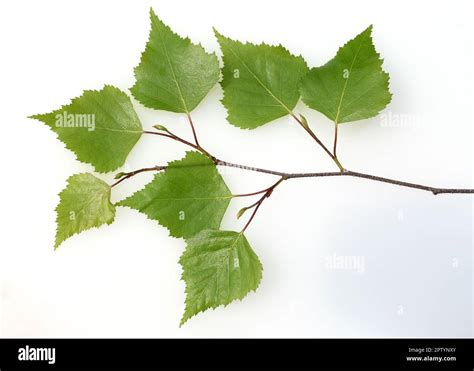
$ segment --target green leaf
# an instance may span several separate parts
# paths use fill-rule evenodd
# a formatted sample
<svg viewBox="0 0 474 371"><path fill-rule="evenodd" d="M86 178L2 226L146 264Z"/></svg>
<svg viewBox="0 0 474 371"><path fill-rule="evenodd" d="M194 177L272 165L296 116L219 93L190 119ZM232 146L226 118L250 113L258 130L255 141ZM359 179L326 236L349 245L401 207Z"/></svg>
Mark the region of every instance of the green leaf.
<svg viewBox="0 0 474 371"><path fill-rule="evenodd" d="M151 29L146 48L142 54L140 63L135 69L136 84L131 88L132 95L146 107L180 113L188 113L196 107L218 81L220 75L218 59L214 53L207 53L202 46L193 44L188 38L183 38L176 34L157 17L150 8Z"/></svg>
<svg viewBox="0 0 474 371"><path fill-rule="evenodd" d="M67 187L60 194L60 202L56 208L57 218L57 229L55 247L56 248L65 240L73 235L94 227L98 227L104 224L110 224L114 221L115 215L115 207L110 201L111 186L89 173L75 174L69 178Z"/></svg>
<svg viewBox="0 0 474 371"><path fill-rule="evenodd" d="M118 204L120 206L127 206L146 214L151 220L156 220L162 225L169 229L171 236L189 238L204 229L218 229L232 196L213 162L205 156L197 152L188 152L182 160L170 162L168 168L162 173L156 174L153 180L142 189Z"/></svg>
<svg viewBox="0 0 474 371"><path fill-rule="evenodd" d="M389 90L389 75L382 70L382 61L373 44L371 35L372 25L360 34L340 48L336 56L324 66L312 69L303 80L300 89L303 101L310 107L322 113L337 124L370 118L377 115L391 100L391 94Z"/></svg>
<svg viewBox="0 0 474 371"><path fill-rule="evenodd" d="M224 97L222 101L228 112L228 121L239 128L253 129L291 113L300 97L298 89L301 78L309 71L304 59L300 56L294 56L282 46L271 46L264 44L257 45L249 43L241 43L220 35L215 29L215 33L222 50L224 64L222 86L224 93Z"/></svg>
<svg viewBox="0 0 474 371"><path fill-rule="evenodd" d="M184 324L188 319L200 312L223 305L227 305L234 300L244 298L251 290L255 291L261 280L263 268L257 256L252 249L243 233L231 231L209 230L204 230L192 238L187 240L187 247L180 260L183 270L182 278L186 284L186 307L180 325Z"/></svg>
<svg viewBox="0 0 474 371"><path fill-rule="evenodd" d="M117 88L110 86L106 86L100 91L90 90L86 91L79 97L72 100L72 103L50 113L34 115L30 117L42 121L57 133L59 139L65 143L66 147L75 153L79 161L92 164L97 172L107 172L112 171L123 165L128 155L142 134L142 127L128 96Z"/></svg>

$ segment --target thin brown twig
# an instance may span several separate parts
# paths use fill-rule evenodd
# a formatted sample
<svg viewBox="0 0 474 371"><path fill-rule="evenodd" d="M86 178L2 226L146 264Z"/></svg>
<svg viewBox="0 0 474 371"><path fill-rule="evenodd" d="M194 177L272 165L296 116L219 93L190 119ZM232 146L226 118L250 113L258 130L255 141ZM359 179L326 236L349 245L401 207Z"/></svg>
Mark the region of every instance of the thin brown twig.
<svg viewBox="0 0 474 371"><path fill-rule="evenodd" d="M309 127L307 124L306 124L293 113L289 113L300 125L322 148L328 155L336 164L340 170L342 172L346 171L335 155L333 155L330 151Z"/></svg>
<svg viewBox="0 0 474 371"><path fill-rule="evenodd" d="M114 187L119 184L125 180L138 174L143 172L154 171L158 171L166 169L167 166L153 166L155 167L151 167L139 169L131 172L125 173L123 175L120 179L111 185L111 187Z"/></svg>
<svg viewBox="0 0 474 371"><path fill-rule="evenodd" d="M207 151L199 145L194 144L168 131L165 133L150 131L143 131L144 134L147 134L160 136L169 138L182 143L191 147L197 150L202 153L208 157L214 162L216 162L216 160L214 156L213 156Z"/></svg>
<svg viewBox="0 0 474 371"><path fill-rule="evenodd" d="M218 160L217 165L243 169L262 173L286 177L287 179L302 178L327 177L342 176L349 176L366 179L379 182L387 183L404 187L412 188L431 192L436 195L438 194L457 193L474 193L474 189L444 188L434 187L392 179L348 170L341 172L317 172L295 173L290 173L271 170L236 164Z"/></svg>
<svg viewBox="0 0 474 371"><path fill-rule="evenodd" d="M251 223L259 209L265 197L262 197L256 204L256 205L250 217L244 227L242 228L241 233L244 233L248 227Z"/></svg>
<svg viewBox="0 0 474 371"><path fill-rule="evenodd" d="M232 195L233 198L246 197L252 196L264 193L268 191L272 186L271 186L262 190L250 193L240 194L238 194Z"/></svg>
<svg viewBox="0 0 474 371"><path fill-rule="evenodd" d="M257 202L247 208L255 207L249 219L243 228L242 227L241 233L245 232L248 227L251 223L255 216L258 210L266 198L270 197L270 196L276 187L282 182L288 178L282 176L279 180L266 190L266 191L263 195Z"/></svg>
<svg viewBox="0 0 474 371"><path fill-rule="evenodd" d="M197 137L196 131L194 126L193 121L190 114L188 112L187 115L188 121L191 127L192 131L196 146L200 148L201 148Z"/></svg>
<svg viewBox="0 0 474 371"><path fill-rule="evenodd" d="M474 193L474 189L458 188L445 188L435 187L388 178L347 170L344 172L312 172L294 173L284 172L262 168L232 163L220 160L216 160L216 165L235 168L272 175L283 177L286 179L307 178L334 177L343 176L347 176L359 178L410 188L431 192L435 195L440 194L467 194ZM168 166L156 166L156 167L141 169L126 174L126 179L144 171L163 170ZM247 194L237 195L233 197L241 197L254 195L263 193L269 189L263 190ZM122 180L121 180L113 185L119 184Z"/></svg>
<svg viewBox="0 0 474 371"><path fill-rule="evenodd" d="M291 115L300 125L323 149L328 155L331 158L333 158L333 156L331 152L329 150L316 135L309 127L302 122L300 118L298 118L295 114L291 113Z"/></svg>
<svg viewBox="0 0 474 371"><path fill-rule="evenodd" d="M148 131L144 131L144 133L166 137L182 143L191 147L199 151L210 158L216 166L224 166L273 175L282 177L286 179L301 178L326 177L343 176L348 176L365 179L410 188L431 192L435 195L440 194L467 194L474 193L474 189L456 188L442 188L429 186L388 178L362 173L344 169L336 157L321 143L321 145L336 163L341 170L338 172L319 172L291 173L272 170L233 163L217 159L201 147L186 140L168 131L164 133ZM128 173L132 175L126 175L125 179L121 179L112 185L114 186L127 179L143 171L149 171L155 168L146 168L145 170L141 169L135 172ZM320 142L314 134L299 118L292 114L296 121L300 123L303 128L307 129L308 132L319 144ZM267 190L262 190L248 195L264 193ZM161 170L166 168L166 166L156 166ZM238 194L236 197L240 197Z"/></svg>

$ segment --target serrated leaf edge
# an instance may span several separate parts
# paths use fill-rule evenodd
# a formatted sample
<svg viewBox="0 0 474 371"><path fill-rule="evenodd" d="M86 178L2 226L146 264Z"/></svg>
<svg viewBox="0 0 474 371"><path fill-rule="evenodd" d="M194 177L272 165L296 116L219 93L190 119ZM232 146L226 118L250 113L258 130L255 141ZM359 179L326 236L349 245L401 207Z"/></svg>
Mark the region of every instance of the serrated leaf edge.
<svg viewBox="0 0 474 371"><path fill-rule="evenodd" d="M192 45L200 48L206 54L210 56L214 56L218 62L217 54L213 51L207 51L204 47L201 42L194 43L188 36L183 36L174 31L169 25L164 22L157 16L152 7L150 7L149 13L150 17L151 25L147 40L146 42L145 49L141 52L139 62L134 68L134 72L135 82L133 86L129 89L132 96L136 99L138 103L147 108L155 110L160 110L150 105L150 104L141 102L135 95L134 91L136 86L138 82L137 73L138 68L142 63L145 54L149 49L148 45L150 41L153 29L154 16L159 22L161 22L164 27L168 28L173 35L187 42ZM194 108L190 112L187 108L186 103L182 94L180 93L179 99L183 105L184 111L182 112L177 112L170 107L170 110L166 110L167 112L182 113L189 114ZM177 86L179 91L182 92L178 82L176 78L172 80L174 80ZM170 62L168 62L171 68L174 69Z"/></svg>
<svg viewBox="0 0 474 371"><path fill-rule="evenodd" d="M168 231L168 237L179 239L183 239L183 237L173 235L169 227L163 225L160 221L156 219L152 219L149 215L143 212L128 205L122 203L133 197L145 189L147 185L154 181L156 177L164 174L166 170L164 170L157 174L155 174L154 178L142 188L136 191L131 195L122 200L115 203L114 206L125 207L130 209L140 214L140 215L144 215L147 219L155 223L157 223ZM201 153L196 151L186 151L184 157L180 159L176 160L170 161L167 166L168 167L172 166L172 164L181 161L190 153ZM225 182L224 183L229 191L230 195L229 194L229 199L234 198ZM218 172L221 177L223 176ZM220 223L222 225L222 219ZM216 169L218 171L217 166ZM209 164L212 165L212 163Z"/></svg>
<svg viewBox="0 0 474 371"><path fill-rule="evenodd" d="M56 232L55 239L54 250L56 250L68 239L77 234L80 234L87 231L91 229L98 229L106 225L111 225L115 221L116 211L115 205L111 203L114 207L114 213L113 217L110 221L97 225L95 225L82 231L74 232L68 235L62 240L58 242L59 222L59 218L58 209L61 204L62 200L63 193L67 190L68 186L72 184L70 182L73 177L84 175L93 175L89 173L83 172L85 173L80 173L74 174L68 177L66 181L66 185L61 191L58 195L59 197L59 201L55 209L56 217L55 221L56 225ZM111 189L109 189L109 201L110 199ZM102 180L96 177L98 179L107 184Z"/></svg>
<svg viewBox="0 0 474 371"><path fill-rule="evenodd" d="M112 85L104 84L103 88L99 90L93 89L83 90L81 94L77 97L71 98L69 103L61 105L58 109L54 109L49 112L41 114L35 114L27 116L27 118L36 120L41 122L47 127L56 135L56 139L63 144L64 148L70 151L78 162L85 164L92 167L94 171L100 174L104 174L109 173L115 171L123 166L123 164L115 168L111 169L102 169L97 167L91 163L79 159L75 151L65 142L59 138L59 134L48 124L43 121L40 117L48 115L55 111L64 111L67 107L72 105L76 103L84 94L89 93L100 93L106 88L111 88L116 90L126 95L130 100L130 96L120 89ZM143 133L143 131L132 131L128 130L129 132L138 133Z"/></svg>
<svg viewBox="0 0 474 371"><path fill-rule="evenodd" d="M224 102L226 97L226 93L224 88L222 84L223 82L223 74L221 73L222 77L219 82L219 84L222 88L223 96L220 100L221 104L225 107L227 114L226 120L232 125L240 129L247 130L254 130L266 124L292 113L292 108L287 107L280 99L263 84L260 81L253 71L247 67L249 71L256 79L263 88L268 91L272 98L286 110L288 113L271 121L265 123L255 128L251 127L245 127L237 125L233 123L229 120L229 112ZM236 40L230 38L221 34L214 26L213 29L214 33L222 51L222 47L219 38L227 39L233 42L239 43L245 46L257 47L261 46L278 49L286 53L291 56L299 59L304 62L305 65L309 73L309 67L307 63L302 54L297 55L293 54L284 46L280 43L276 45L269 44L264 42L258 44L247 41L243 42ZM221 72L225 65L224 54L223 52L221 59L222 63ZM295 106L301 98L301 93L300 96L296 102ZM302 80L306 74L301 77L301 81Z"/></svg>
<svg viewBox="0 0 474 371"><path fill-rule="evenodd" d="M246 296L252 292L256 292L260 285L263 277L263 273L264 269L260 259L251 246L249 245L251 250L254 252L256 258L261 269L261 273L255 288L248 291L240 297L238 297L229 302L229 303L212 306L205 309L197 312L193 314L186 318L184 318L187 308L185 300L185 309L181 319L179 327L181 328L184 324L197 315L211 310L213 311L218 308L221 307L225 308L236 301L241 302ZM185 284L185 294L188 295L188 285L184 278L184 268L181 263L182 258L186 252L186 248L181 255L179 259L179 263L182 269L181 279ZM232 247L237 243L238 239L244 236L243 232L238 232L237 238L236 238Z"/></svg>
<svg viewBox="0 0 474 371"><path fill-rule="evenodd" d="M334 57L322 65L311 68L301 81L313 71L323 67L337 57L341 50L347 46L351 42L362 33L369 30L368 36L374 48L375 54L377 58L380 62L380 66L381 72L386 78L386 87L389 97L389 98L385 106L372 116L364 119L360 119L352 121L337 122L329 118L328 119L332 121L338 125L342 124L355 122L370 119L377 116L391 103L393 95L390 90L390 75L383 68L383 64L384 60L380 54L377 50L373 41L372 32L373 26L372 24L363 31L351 39L347 41L343 45L339 47ZM309 106L305 101L302 96L301 89L301 82L300 84L300 93L301 99L305 105L309 108L318 112L317 110ZM328 116L322 114L326 117Z"/></svg>

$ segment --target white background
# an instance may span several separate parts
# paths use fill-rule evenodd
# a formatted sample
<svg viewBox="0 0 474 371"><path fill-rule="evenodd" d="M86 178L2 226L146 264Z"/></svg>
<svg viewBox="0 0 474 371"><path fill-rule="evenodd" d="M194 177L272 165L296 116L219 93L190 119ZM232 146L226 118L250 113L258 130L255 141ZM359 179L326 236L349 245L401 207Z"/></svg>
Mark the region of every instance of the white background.
<svg viewBox="0 0 474 371"><path fill-rule="evenodd" d="M284 183L263 206L246 235L264 264L264 278L258 290L239 302L197 316L180 329L178 325L184 306L184 285L177 261L185 246L182 240L170 238L166 230L137 212L119 207L115 224L72 237L54 253L55 207L68 175L92 170L91 166L79 163L47 127L26 117L31 114L49 112L82 93L83 89L100 89L106 82L127 91L134 83L133 67L137 65L149 32L149 9L152 5L159 17L182 35L187 35L210 51L219 49L211 27L235 39L284 44L294 53L301 53L312 67L323 64L335 55L337 48L373 23L375 45L385 60L384 67L390 74L393 101L385 112L410 117L407 125L382 126L381 117L341 126L338 153L346 168L436 186L473 187L473 39L472 10L469 1L247 1L223 2L211 1L21 1L0 2L1 55L0 60L1 126L0 336L7 337L454 337L472 336L472 196L431 194L358 179L338 178L295 180ZM285 171L311 171L336 170L319 147L286 117L252 131L240 130L226 123L220 87L216 86L193 114L202 144L221 159ZM143 137L129 156L125 169L133 169L181 158L186 148L159 138ZM252 192L273 183L274 177L225 169L222 174L234 193ZM146 109L133 102L146 129L159 122L188 137L189 127L179 115ZM299 103L295 111L305 113L314 131L328 143L332 140L333 126L325 117ZM327 256L361 256L365 262L362 272L327 267ZM152 174L143 174L113 190L113 200L120 200L149 181ZM222 228L238 230L245 220L236 221L235 213L251 200L232 201ZM112 174L101 178L111 182Z"/></svg>

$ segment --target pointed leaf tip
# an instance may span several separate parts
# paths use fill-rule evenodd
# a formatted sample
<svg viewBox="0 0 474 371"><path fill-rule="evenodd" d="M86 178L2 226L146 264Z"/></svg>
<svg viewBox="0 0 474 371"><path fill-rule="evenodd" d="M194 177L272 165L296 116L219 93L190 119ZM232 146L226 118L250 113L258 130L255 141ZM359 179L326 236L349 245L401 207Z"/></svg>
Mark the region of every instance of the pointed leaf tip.
<svg viewBox="0 0 474 371"><path fill-rule="evenodd" d="M192 44L189 38L184 38L175 33L171 28L161 21L151 9L150 11L151 29L147 43L139 64L135 69L136 82L130 90L133 96L146 107L178 113L189 113L201 102L210 90L219 80L220 72L217 56L213 53L207 53L201 45ZM183 61L190 61L193 63L183 63Z"/></svg>
<svg viewBox="0 0 474 371"><path fill-rule="evenodd" d="M254 129L274 120L292 113L291 111L295 106L300 97L299 88L300 79L308 72L307 64L301 56L294 56L286 49L280 46L271 46L263 43L258 45L236 41L215 32L222 51L224 63L221 85L224 91L222 102L228 111L228 121L235 126L245 129Z"/></svg>
<svg viewBox="0 0 474 371"><path fill-rule="evenodd" d="M321 67L313 68L301 81L300 91L305 104L322 113L337 124L371 118L375 116L391 102L391 94L389 90L389 76L382 68L382 60L376 51L371 36L372 24L367 29L341 47L334 58Z"/></svg>
<svg viewBox="0 0 474 371"><path fill-rule="evenodd" d="M79 161L92 164L97 172L109 172L115 170L124 164L128 155L140 138L143 130L139 119L128 96L119 89L105 84L102 90L87 90L79 97L73 99L71 103L49 113L32 115L31 118L41 121L51 128L69 150L73 151Z"/></svg>

